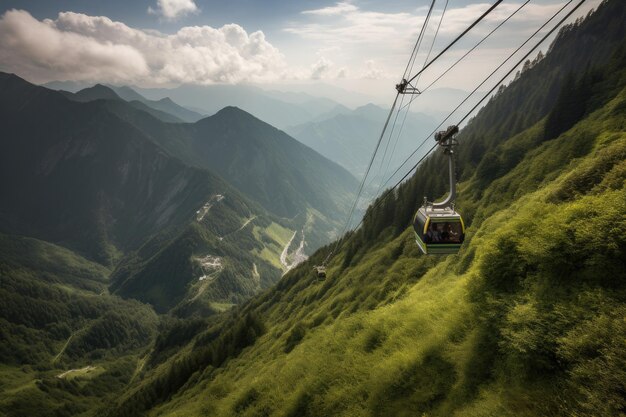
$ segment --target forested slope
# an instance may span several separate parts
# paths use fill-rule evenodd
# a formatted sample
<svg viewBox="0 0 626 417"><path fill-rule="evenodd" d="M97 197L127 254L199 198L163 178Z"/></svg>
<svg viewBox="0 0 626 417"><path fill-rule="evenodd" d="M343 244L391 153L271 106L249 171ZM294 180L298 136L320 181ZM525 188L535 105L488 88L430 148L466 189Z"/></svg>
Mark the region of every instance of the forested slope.
<svg viewBox="0 0 626 417"><path fill-rule="evenodd" d="M158 318L151 308L136 301L128 301L109 295L106 289L109 270L64 248L34 239L0 234L0 355L2 362L0 369L0 416L31 416L42 415L69 416L95 409L114 399L130 381L141 354L156 338Z"/></svg>
<svg viewBox="0 0 626 417"><path fill-rule="evenodd" d="M328 278L320 282L310 268L322 260L329 249L321 249L308 262L285 276L273 289L256 298L207 331L193 337L167 359L160 357L157 365L144 369L142 380L132 385L111 415L225 415L337 416L372 415L494 416L579 415L617 416L626 413L625 387L626 351L626 264L626 51L622 28L614 22L623 20L625 3L616 0L605 2L588 20L564 29L548 55L497 95L458 137L462 145L474 149L462 151L459 160L462 171L460 209L468 218L467 240L458 256L423 257L415 245L409 224L412 213L424 194L443 191L445 184L434 174L441 169L439 158L430 158L414 177L367 214L363 226L350 236L330 264ZM506 118L490 119L505 98L518 101L519 108L534 106L543 92L525 89L521 98L514 89L543 74L571 70L574 85L587 90L585 110L571 117L567 82L558 81L551 104L511 129ZM571 65L581 56L576 48L559 50L559 45L580 37L590 41L586 53L605 38L611 46L588 67ZM559 61L548 62L552 53L559 53Z"/></svg>
<svg viewBox="0 0 626 417"><path fill-rule="evenodd" d="M303 225L272 216L208 170L187 165L158 146L149 136L121 118L118 113L139 114L158 125L158 120L120 100L97 100L84 103L72 101L57 92L33 85L14 75L0 73L0 121L4 125L0 140L0 231L8 235L32 237L63 246L112 269L111 289L119 295L134 298L150 303L161 313L183 303L201 304L204 312L214 312L211 302L229 305L239 302L274 283L284 270L279 258L292 233ZM115 95L106 86L86 91L99 97L103 90Z"/></svg>

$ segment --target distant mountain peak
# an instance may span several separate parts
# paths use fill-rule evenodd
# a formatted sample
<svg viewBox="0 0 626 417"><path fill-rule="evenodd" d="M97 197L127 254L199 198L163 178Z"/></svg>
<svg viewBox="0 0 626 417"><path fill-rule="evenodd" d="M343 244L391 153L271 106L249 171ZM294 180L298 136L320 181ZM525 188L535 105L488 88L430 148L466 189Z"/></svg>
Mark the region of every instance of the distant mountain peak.
<svg viewBox="0 0 626 417"><path fill-rule="evenodd" d="M111 88L102 84L98 83L99 84L96 84L92 87L86 88L80 91L99 91L106 92L117 97L120 97Z"/></svg>
<svg viewBox="0 0 626 417"><path fill-rule="evenodd" d="M370 102L364 105L357 108L357 110L360 109L381 109L381 107Z"/></svg>
<svg viewBox="0 0 626 417"><path fill-rule="evenodd" d="M239 112L248 114L250 113L248 113L236 106L226 106L216 113L217 114L235 112L235 113Z"/></svg>
<svg viewBox="0 0 626 417"><path fill-rule="evenodd" d="M0 72L0 79L6 79L16 81L21 81L26 82L22 78L13 73L10 73Z"/></svg>
<svg viewBox="0 0 626 417"><path fill-rule="evenodd" d="M274 127L244 110L235 106L226 106L211 116L204 117L195 123L201 126L213 123L236 123L238 127L241 127L242 123L249 126L250 124L255 125L264 125L269 126L275 129Z"/></svg>
<svg viewBox="0 0 626 417"><path fill-rule="evenodd" d="M92 87L89 87L81 90L76 93L75 94L78 99L82 101L89 101L99 99L122 100L120 96L112 89L102 84L97 84Z"/></svg>
<svg viewBox="0 0 626 417"><path fill-rule="evenodd" d="M226 106L217 112L213 117L233 117L251 119L257 120L262 123L262 121L246 111L236 106Z"/></svg>

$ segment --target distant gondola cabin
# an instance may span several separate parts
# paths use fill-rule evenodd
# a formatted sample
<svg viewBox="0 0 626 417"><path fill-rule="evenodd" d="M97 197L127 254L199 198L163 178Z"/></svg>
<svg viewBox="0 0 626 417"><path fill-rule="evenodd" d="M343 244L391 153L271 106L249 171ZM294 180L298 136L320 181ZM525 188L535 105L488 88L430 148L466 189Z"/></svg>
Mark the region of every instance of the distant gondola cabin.
<svg viewBox="0 0 626 417"><path fill-rule="evenodd" d="M435 208L426 206L419 209L415 215L413 225L417 243L419 247L424 254L453 254L458 252L465 237L465 226L460 214L449 208Z"/></svg>
<svg viewBox="0 0 626 417"><path fill-rule="evenodd" d="M318 266L314 267L314 269L316 272L318 279L320 279L322 280L326 278L326 267L324 266Z"/></svg>

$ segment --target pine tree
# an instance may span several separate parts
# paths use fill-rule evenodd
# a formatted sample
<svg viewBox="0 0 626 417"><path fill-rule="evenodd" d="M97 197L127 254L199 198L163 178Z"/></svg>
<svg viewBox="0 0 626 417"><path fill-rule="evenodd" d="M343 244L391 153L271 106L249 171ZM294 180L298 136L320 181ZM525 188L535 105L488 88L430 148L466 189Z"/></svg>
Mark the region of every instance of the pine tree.
<svg viewBox="0 0 626 417"><path fill-rule="evenodd" d="M565 79L554 107L547 119L544 132L544 140L554 139L573 126L585 114L587 102L591 93L591 78L587 70L578 82L570 71Z"/></svg>

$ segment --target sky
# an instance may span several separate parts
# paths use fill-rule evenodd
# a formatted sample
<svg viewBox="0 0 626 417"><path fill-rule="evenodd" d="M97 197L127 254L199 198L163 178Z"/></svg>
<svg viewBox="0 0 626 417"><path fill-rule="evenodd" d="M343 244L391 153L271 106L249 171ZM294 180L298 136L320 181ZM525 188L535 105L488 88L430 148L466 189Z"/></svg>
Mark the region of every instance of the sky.
<svg viewBox="0 0 626 417"><path fill-rule="evenodd" d="M135 85L145 87L170 87L182 84L249 83L284 90L330 85L372 96L383 102L395 93L393 86L401 79L419 32L425 20L431 0L347 0L343 1L281 0L144 0L132 1L108 0L3 0L0 4L0 70L15 73L35 83L63 80ZM470 90L568 0L531 0L476 50L438 82L434 87ZM421 66L428 56L432 57L490 6L489 1L463 0L436 0L412 74ZM419 81L425 86L485 35L521 6L524 0L506 0L424 74ZM599 4L599 0L589 0L575 16L580 16Z"/></svg>

